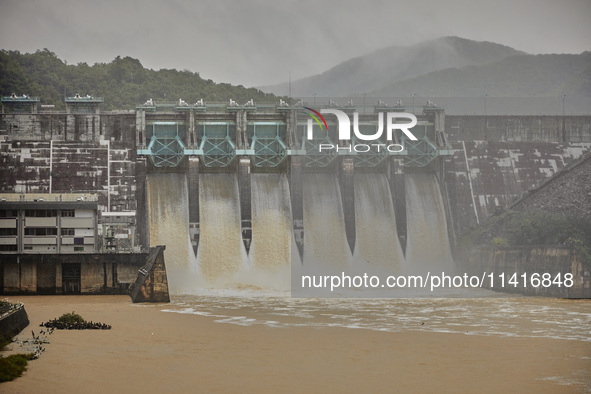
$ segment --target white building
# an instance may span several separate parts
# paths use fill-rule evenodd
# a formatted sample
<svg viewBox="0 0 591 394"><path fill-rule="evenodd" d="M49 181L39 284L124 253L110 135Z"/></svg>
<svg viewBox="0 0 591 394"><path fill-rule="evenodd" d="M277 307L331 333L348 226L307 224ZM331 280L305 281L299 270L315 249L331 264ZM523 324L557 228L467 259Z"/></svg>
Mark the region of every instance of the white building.
<svg viewBox="0 0 591 394"><path fill-rule="evenodd" d="M97 216L98 206L98 197L92 194L0 194L0 252L31 253L57 253L96 252L98 248Z"/></svg>

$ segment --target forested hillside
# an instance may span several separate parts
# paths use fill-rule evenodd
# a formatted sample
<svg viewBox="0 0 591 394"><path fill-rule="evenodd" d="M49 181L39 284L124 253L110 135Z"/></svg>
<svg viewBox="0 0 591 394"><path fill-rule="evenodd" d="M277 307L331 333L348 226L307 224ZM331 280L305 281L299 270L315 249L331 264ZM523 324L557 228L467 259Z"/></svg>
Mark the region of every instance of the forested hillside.
<svg viewBox="0 0 591 394"><path fill-rule="evenodd" d="M275 95L264 93L257 89L206 80L200 77L198 73L165 69L157 71L144 68L139 60L129 57L118 57L109 63L97 63L93 65L82 63L71 65L61 60L51 51L44 49L31 54L4 50L0 50L0 94L5 97L13 93L20 95L39 96L42 104L54 104L58 109L64 107L64 96L72 96L76 93L104 98L104 110L131 109L151 98L155 101L176 101L181 98L189 103L193 103L202 98L206 101L225 101L232 99L240 103L253 99L257 102L271 102L276 100Z"/></svg>

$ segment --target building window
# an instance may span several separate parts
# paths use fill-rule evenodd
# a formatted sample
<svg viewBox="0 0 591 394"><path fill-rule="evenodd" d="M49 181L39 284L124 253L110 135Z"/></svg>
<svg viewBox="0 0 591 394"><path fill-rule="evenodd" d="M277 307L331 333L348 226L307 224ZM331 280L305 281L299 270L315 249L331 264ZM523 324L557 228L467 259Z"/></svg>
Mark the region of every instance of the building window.
<svg viewBox="0 0 591 394"><path fill-rule="evenodd" d="M61 213L61 217L74 217L75 215L75 211L73 210L62 210Z"/></svg>
<svg viewBox="0 0 591 394"><path fill-rule="evenodd" d="M84 247L82 246L75 246L74 249L74 251L84 251Z"/></svg>
<svg viewBox="0 0 591 394"><path fill-rule="evenodd" d="M17 245L0 245L0 251L17 251Z"/></svg>
<svg viewBox="0 0 591 394"><path fill-rule="evenodd" d="M18 235L17 228L0 228L0 236L14 236Z"/></svg>
<svg viewBox="0 0 591 394"><path fill-rule="evenodd" d="M52 236L57 235L57 228L53 227L46 228L44 227L29 227L25 228L25 235L30 236Z"/></svg>
<svg viewBox="0 0 591 394"><path fill-rule="evenodd" d="M82 237L75 237L74 240L74 245L84 245L84 238Z"/></svg>
<svg viewBox="0 0 591 394"><path fill-rule="evenodd" d="M64 236L74 236L75 234L75 229L71 228L62 228L61 231L61 235Z"/></svg>
<svg viewBox="0 0 591 394"><path fill-rule="evenodd" d="M25 216L28 217L56 217L57 215L57 210L45 210L40 209L36 210L25 210Z"/></svg>
<svg viewBox="0 0 591 394"><path fill-rule="evenodd" d="M0 218L17 218L18 216L18 211L16 210L0 210Z"/></svg>

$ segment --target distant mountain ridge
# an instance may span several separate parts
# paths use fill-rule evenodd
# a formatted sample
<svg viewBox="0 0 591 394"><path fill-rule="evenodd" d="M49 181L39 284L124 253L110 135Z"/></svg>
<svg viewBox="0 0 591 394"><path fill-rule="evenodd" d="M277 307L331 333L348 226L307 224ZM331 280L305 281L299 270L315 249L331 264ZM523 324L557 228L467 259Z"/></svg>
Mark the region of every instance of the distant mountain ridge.
<svg viewBox="0 0 591 394"><path fill-rule="evenodd" d="M585 52L578 55L567 54L531 55L523 54L511 56L489 63L458 68L452 68L436 71L413 78L394 82L372 92L368 95L379 97L404 96L410 91L421 97L477 97L485 95L503 97L545 97L560 96L566 93L570 96L591 97L591 52Z"/></svg>
<svg viewBox="0 0 591 394"><path fill-rule="evenodd" d="M456 37L444 37L408 47L393 46L376 51L367 55L354 58L344 62L321 74L309 77L292 82L292 96L299 97L316 95L325 97L332 96L343 96L367 93L381 89L396 82L413 78L436 71L452 68L459 68L493 62L515 55L520 55L525 53L503 45L489 42L479 42ZM260 87L262 91L282 95L288 94L288 87L287 83L276 85Z"/></svg>

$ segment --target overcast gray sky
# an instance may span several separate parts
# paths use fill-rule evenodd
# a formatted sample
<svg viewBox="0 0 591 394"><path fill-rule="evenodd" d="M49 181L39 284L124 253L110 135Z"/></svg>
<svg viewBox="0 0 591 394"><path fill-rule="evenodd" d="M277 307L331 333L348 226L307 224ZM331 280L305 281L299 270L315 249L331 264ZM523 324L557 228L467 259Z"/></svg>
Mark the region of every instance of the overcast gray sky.
<svg viewBox="0 0 591 394"><path fill-rule="evenodd" d="M287 81L290 71L293 80L322 72L343 61L391 45L407 46L427 40L450 35L481 41L492 41L531 53L579 53L591 49L591 0L452 0L448 1L326 0L166 0L0 0L0 48L28 52L47 48L69 63L111 62L117 55L136 57L145 67L155 69L166 68L187 69L213 81L254 86Z"/></svg>

